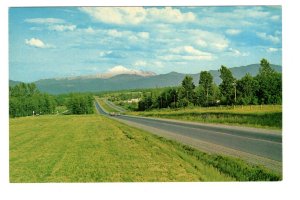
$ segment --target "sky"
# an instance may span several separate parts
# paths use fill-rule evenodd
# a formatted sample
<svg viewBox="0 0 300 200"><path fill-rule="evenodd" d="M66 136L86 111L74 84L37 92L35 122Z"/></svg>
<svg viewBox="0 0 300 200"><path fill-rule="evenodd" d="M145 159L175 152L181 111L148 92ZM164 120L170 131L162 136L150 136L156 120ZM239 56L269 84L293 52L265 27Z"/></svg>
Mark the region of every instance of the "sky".
<svg viewBox="0 0 300 200"><path fill-rule="evenodd" d="M174 71L182 73L198 73L205 70L219 69L222 64L228 67L235 67L258 63L263 57L273 64L282 64L282 17L281 6L221 6L219 7L61 7L9 8L9 79L19 81L30 82L48 78L56 78L74 76L91 75L100 73L138 71L150 71L159 74L168 73Z"/></svg>

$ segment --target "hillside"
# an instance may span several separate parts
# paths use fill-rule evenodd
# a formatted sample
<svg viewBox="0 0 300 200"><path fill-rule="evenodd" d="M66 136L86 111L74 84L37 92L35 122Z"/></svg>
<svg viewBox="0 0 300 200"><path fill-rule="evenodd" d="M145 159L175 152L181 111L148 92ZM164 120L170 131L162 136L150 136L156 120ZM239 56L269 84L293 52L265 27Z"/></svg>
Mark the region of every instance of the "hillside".
<svg viewBox="0 0 300 200"><path fill-rule="evenodd" d="M150 76L142 76L134 74L122 74L114 76L110 78L79 78L81 77L71 79L67 78L61 79L46 79L40 80L35 82L37 86L41 91L50 93L54 94L74 92L86 92L109 91L122 90L126 89L149 88L160 87L175 86L179 85L186 74L174 72L169 73ZM230 68L234 76L238 79L242 77L247 73L249 73L254 76L258 73L259 69L259 64L252 64L252 65ZM213 76L216 84L220 84L221 81L218 70L210 70L210 72ZM195 74L190 74L193 78L196 85L198 84L199 80L199 73ZM282 71L282 67L278 65L272 65L270 66L280 73Z"/></svg>
<svg viewBox="0 0 300 200"><path fill-rule="evenodd" d="M9 80L9 86L14 86L23 82L17 81Z"/></svg>

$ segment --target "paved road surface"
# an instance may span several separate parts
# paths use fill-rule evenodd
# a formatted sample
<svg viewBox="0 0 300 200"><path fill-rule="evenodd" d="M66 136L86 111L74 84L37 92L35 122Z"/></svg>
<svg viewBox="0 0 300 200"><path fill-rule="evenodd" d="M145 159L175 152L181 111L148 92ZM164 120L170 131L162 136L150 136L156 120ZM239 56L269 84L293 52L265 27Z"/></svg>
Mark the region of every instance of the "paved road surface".
<svg viewBox="0 0 300 200"><path fill-rule="evenodd" d="M125 112L126 110L125 109L115 105L114 103L105 99L104 102L110 107L120 112Z"/></svg>
<svg viewBox="0 0 300 200"><path fill-rule="evenodd" d="M243 152L276 161L281 163L282 159L282 139L281 134L276 131L267 131L259 129L246 128L242 128L226 126L207 125L198 123L181 122L181 121L150 118L132 116L124 115L119 116L114 116L112 117L127 123L140 124L145 129L166 131L173 134L178 135L178 138L188 138L193 141L202 141L214 144ZM97 102L96 107L99 112L104 115L108 115Z"/></svg>

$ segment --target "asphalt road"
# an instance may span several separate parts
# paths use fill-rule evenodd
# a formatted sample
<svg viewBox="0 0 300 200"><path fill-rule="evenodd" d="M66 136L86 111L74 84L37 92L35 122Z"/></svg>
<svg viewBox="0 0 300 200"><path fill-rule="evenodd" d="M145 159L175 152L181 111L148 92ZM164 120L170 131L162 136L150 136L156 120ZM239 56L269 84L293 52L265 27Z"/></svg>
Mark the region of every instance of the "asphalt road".
<svg viewBox="0 0 300 200"><path fill-rule="evenodd" d="M171 120L158 119L123 115L119 116L113 116L113 118L119 119L126 123L126 122L131 123L140 124L147 128L151 129L167 131L182 137L188 138L194 141L203 141L222 146L250 154L280 162L282 161L282 136L275 131L267 131L259 129L246 128L242 128L226 126L205 125L203 124L183 122ZM102 109L100 105L96 101L96 107L99 113L110 116Z"/></svg>
<svg viewBox="0 0 300 200"><path fill-rule="evenodd" d="M114 109L120 112L125 112L126 110L118 106L117 106L113 103L112 102L105 99L104 102L107 104L109 104L107 105Z"/></svg>

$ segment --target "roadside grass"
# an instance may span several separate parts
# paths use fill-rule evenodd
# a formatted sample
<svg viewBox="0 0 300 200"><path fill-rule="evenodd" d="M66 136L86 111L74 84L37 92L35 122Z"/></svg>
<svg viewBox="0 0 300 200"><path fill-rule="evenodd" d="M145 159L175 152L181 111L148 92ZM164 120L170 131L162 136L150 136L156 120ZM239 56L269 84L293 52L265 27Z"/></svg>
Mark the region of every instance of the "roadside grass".
<svg viewBox="0 0 300 200"><path fill-rule="evenodd" d="M130 112L126 114L145 116L146 117L154 117L174 119L189 121L208 123L223 124L242 126L271 129L282 129L282 105L265 105L263 106L255 106L215 107L199 107L183 109L165 109L148 111L140 112Z"/></svg>
<svg viewBox="0 0 300 200"><path fill-rule="evenodd" d="M208 154L178 143L143 131L102 116L96 115L75 116L71 115L59 115L55 116L26 117L14 119L10 119L10 182L126 182L134 182L199 181L234 181L263 180L281 180L281 176L261 167L250 165L238 159Z"/></svg>

